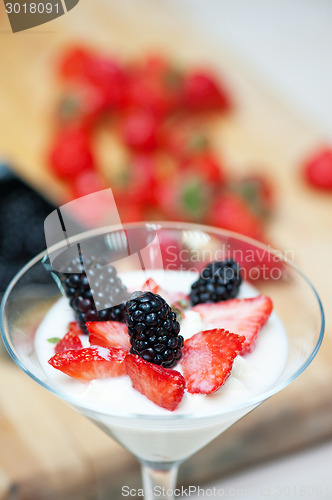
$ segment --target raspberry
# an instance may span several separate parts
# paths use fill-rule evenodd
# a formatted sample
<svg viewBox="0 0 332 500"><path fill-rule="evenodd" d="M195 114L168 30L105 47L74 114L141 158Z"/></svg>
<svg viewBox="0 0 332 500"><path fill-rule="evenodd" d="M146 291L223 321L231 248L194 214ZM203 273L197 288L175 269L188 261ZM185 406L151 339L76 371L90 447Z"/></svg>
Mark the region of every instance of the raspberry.
<svg viewBox="0 0 332 500"><path fill-rule="evenodd" d="M180 326L176 319L176 315L164 299L159 295L149 292L135 292L126 304L126 319L128 326L128 332L131 338L131 353L136 354L146 361L169 368L175 365L182 355L183 337L179 334Z"/></svg>

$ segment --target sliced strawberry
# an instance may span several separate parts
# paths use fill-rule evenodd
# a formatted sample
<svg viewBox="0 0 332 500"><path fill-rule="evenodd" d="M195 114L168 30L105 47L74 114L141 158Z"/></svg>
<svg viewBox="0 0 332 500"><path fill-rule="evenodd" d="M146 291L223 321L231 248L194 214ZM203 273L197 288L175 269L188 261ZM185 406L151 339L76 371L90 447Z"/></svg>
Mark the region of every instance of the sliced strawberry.
<svg viewBox="0 0 332 500"><path fill-rule="evenodd" d="M104 347L113 347L120 348L128 350L130 349L130 340L128 332L128 327L124 324L119 322L113 321L107 321L103 322L98 321L94 322L87 322L86 324L89 334L89 341L91 346L97 345Z"/></svg>
<svg viewBox="0 0 332 500"><path fill-rule="evenodd" d="M150 291L155 294L160 294L161 290L162 291L161 287L157 284L153 278L148 278L144 283L142 287L142 291Z"/></svg>
<svg viewBox="0 0 332 500"><path fill-rule="evenodd" d="M82 343L78 335L83 334L83 333L79 326L78 326L76 322L71 322L69 325L69 330L61 340L56 344L55 349L55 353L62 353L66 351L75 349L79 349L83 347Z"/></svg>
<svg viewBox="0 0 332 500"><path fill-rule="evenodd" d="M185 386L185 381L182 375L176 370L164 368L148 362L136 355L128 354L126 358L126 362L127 372L134 388L156 404L170 411L174 411L180 403L183 397Z"/></svg>
<svg viewBox="0 0 332 500"><path fill-rule="evenodd" d="M259 332L267 321L272 311L273 307L271 299L266 296L261 295L254 298L240 299L234 299L213 303L200 304L192 308L192 310L199 312L202 318L210 327L221 328L228 330L233 333L245 336L245 340L241 354L249 352L253 349Z"/></svg>
<svg viewBox="0 0 332 500"><path fill-rule="evenodd" d="M125 359L127 351L123 349L98 347L91 347L75 350L70 350L60 354L56 354L48 361L50 365L68 375L82 382L87 382L96 379L104 379L124 375L126 371Z"/></svg>
<svg viewBox="0 0 332 500"><path fill-rule="evenodd" d="M218 390L225 382L229 376L233 365L234 360L241 350L245 340L245 336L239 336L222 329L214 329L197 333L185 341L183 349L183 354L181 364L188 392L193 393L210 394Z"/></svg>
<svg viewBox="0 0 332 500"><path fill-rule="evenodd" d="M169 303L172 301L170 296L164 289L159 286L153 278L148 278L145 282L142 287L142 291L150 291L155 294L157 294L161 296Z"/></svg>

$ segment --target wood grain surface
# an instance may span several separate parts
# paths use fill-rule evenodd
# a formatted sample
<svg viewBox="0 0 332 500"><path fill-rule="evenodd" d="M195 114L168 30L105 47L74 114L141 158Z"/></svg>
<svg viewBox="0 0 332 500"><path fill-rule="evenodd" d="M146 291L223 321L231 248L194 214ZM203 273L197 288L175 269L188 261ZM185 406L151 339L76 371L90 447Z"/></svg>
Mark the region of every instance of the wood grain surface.
<svg viewBox="0 0 332 500"><path fill-rule="evenodd" d="M281 102L239 57L202 36L198 28L191 27L189 11L187 19L179 19L173 3L146 0L117 2L106 0L81 0L76 8L66 15L37 29L12 35L3 9L0 13L0 155L41 190L57 202L64 195L63 187L50 176L45 165L44 153L51 134L52 107L57 94L52 71L56 55L68 42L79 40L125 58L139 55L152 48L161 50L187 65L200 62L212 66L225 77L236 98L237 109L233 116L219 122L214 131L214 142L234 173L268 171L274 179L278 197L278 207L269 231L271 239L278 247L293 252L295 261L314 283L323 300L327 318L326 336L322 348L314 362L296 382L264 404L184 464L181 470L180 481L195 484L255 463L332 437L331 411L332 407L332 357L331 273L329 266L332 249L332 197L312 191L304 185L298 171L301 160L308 150L321 140L320 133L296 114L290 103ZM3 354L0 360L0 499L121 499L121 485L128 484L134 487L140 483L137 463L129 454L88 421L29 379Z"/></svg>

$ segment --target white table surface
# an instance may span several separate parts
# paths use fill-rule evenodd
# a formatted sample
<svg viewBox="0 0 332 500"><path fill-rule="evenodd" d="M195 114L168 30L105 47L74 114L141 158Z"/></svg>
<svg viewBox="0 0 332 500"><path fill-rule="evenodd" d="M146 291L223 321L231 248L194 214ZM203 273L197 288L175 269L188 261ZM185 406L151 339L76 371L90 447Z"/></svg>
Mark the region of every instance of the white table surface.
<svg viewBox="0 0 332 500"><path fill-rule="evenodd" d="M192 20L197 22L202 30L207 30L210 37L214 37L216 43L226 44L246 60L260 75L265 81L294 106L307 119L313 121L332 144L332 1L324 0L174 0L179 11L183 8L184 16L190 7ZM294 500L298 498L332 499L332 441L318 446L252 469L218 482L205 486L198 496L195 492L190 495L191 500L198 500L204 498L230 498L251 500L287 498Z"/></svg>
<svg viewBox="0 0 332 500"><path fill-rule="evenodd" d="M175 5L178 12L188 19L188 11L192 20L203 30L207 30L208 36L214 38L217 43L226 44L238 53L259 72L261 77L281 94L308 119L315 122L332 143L332 2L328 0L163 0Z"/></svg>
<svg viewBox="0 0 332 500"><path fill-rule="evenodd" d="M239 500L282 499L295 500L299 498L316 499L332 499L332 480L331 475L332 467L332 441L311 449L266 464L266 465L254 468L220 481L207 485L190 495L190 500L200 500L204 498L230 498ZM182 496L185 498L185 491Z"/></svg>

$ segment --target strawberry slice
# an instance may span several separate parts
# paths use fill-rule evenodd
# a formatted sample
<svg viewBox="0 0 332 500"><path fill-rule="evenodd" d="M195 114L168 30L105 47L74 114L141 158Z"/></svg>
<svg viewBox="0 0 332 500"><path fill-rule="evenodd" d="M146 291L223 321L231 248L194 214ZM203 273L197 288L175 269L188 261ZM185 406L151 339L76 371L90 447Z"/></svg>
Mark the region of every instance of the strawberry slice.
<svg viewBox="0 0 332 500"><path fill-rule="evenodd" d="M122 348L126 350L130 350L130 338L128 334L128 329L127 325L119 322L113 321L109 321L101 322L98 321L94 322L87 322L86 324L89 334L89 341L91 346L97 345L104 347L111 347Z"/></svg>
<svg viewBox="0 0 332 500"><path fill-rule="evenodd" d="M157 405L170 411L174 411L180 403L183 397L185 386L185 381L182 375L176 370L164 368L144 360L137 355L127 354L126 361L127 372L131 380L133 387L142 394Z"/></svg>
<svg viewBox="0 0 332 500"><path fill-rule="evenodd" d="M62 353L66 351L75 349L79 349L83 347L82 343L79 337L79 335L84 333L82 331L75 321L69 323L69 330L61 340L56 344L55 349L55 353Z"/></svg>
<svg viewBox="0 0 332 500"><path fill-rule="evenodd" d="M159 294L160 295L163 291L153 278L148 278L144 283L141 289L143 291L149 291L155 294Z"/></svg>
<svg viewBox="0 0 332 500"><path fill-rule="evenodd" d="M107 348L96 346L74 350L70 350L60 354L56 354L48 361L50 365L68 375L82 382L87 382L96 379L102 379L120 376L126 373L125 357L127 352L122 349L117 349L111 347Z"/></svg>
<svg viewBox="0 0 332 500"><path fill-rule="evenodd" d="M233 365L234 360L241 350L245 340L245 336L239 336L222 329L214 329L200 332L185 341L183 349L183 354L181 362L182 367L187 389L191 393L210 394L218 390L225 382L229 376Z"/></svg>
<svg viewBox="0 0 332 500"><path fill-rule="evenodd" d="M213 303L200 304L192 308L193 311L199 312L202 318L210 327L221 328L228 330L233 333L245 336L245 342L241 354L249 352L253 349L259 332L267 321L272 311L273 307L271 299L266 296L260 295L254 298L240 299L234 299Z"/></svg>

